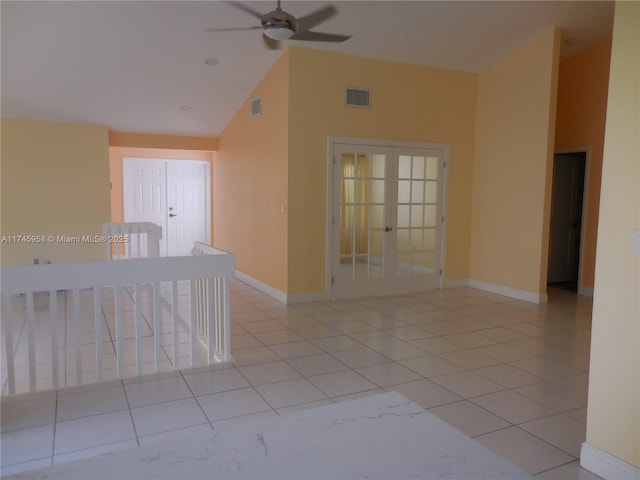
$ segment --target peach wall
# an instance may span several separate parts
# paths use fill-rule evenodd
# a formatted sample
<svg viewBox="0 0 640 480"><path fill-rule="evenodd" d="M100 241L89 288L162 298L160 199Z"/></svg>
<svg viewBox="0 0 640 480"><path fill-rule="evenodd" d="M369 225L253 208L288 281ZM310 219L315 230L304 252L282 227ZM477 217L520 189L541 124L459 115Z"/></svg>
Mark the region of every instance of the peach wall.
<svg viewBox="0 0 640 480"><path fill-rule="evenodd" d="M124 222L123 191L123 180L122 159L126 157L141 158L188 160L200 160L212 162L215 154L209 151L145 148L123 147L111 146L109 149L109 162L111 189L110 193L111 209L111 222ZM213 242L214 208L211 208L212 216L211 220L212 232L212 237L210 241ZM214 181L213 166L212 164L211 173L212 199L214 197L213 191Z"/></svg>
<svg viewBox="0 0 640 480"><path fill-rule="evenodd" d="M471 192L476 83L474 74L369 59L298 47L290 47L291 63L289 138L289 219L288 294L325 291L327 137L338 136L443 143L450 144L450 172L447 210L446 279L462 279L468 276ZM346 86L372 89L372 109L349 108L344 106L344 90Z"/></svg>
<svg viewBox="0 0 640 480"><path fill-rule="evenodd" d="M109 190L108 130L106 126L70 124L25 120L2 120L1 230L3 235L32 235L55 236L56 240L36 244L23 242L2 245L2 265L32 265L34 257L44 261L48 259L55 263L101 260L106 257L105 245L82 242L70 244L57 241L58 235L70 237L101 234L101 224L110 220Z"/></svg>
<svg viewBox="0 0 640 480"><path fill-rule="evenodd" d="M546 278L550 201L551 173L560 33L555 29L550 29L479 74L475 145L475 163L473 167L473 202L471 224L470 278L537 294L546 292Z"/></svg>
<svg viewBox="0 0 640 480"><path fill-rule="evenodd" d="M582 265L580 285L589 288L593 288L601 177L610 62L611 48L611 38L580 54L560 63L555 140L555 150L566 150L589 147L589 159L584 203L585 209L584 229L582 233Z"/></svg>
<svg viewBox="0 0 640 480"><path fill-rule="evenodd" d="M236 269L241 272L282 292L287 292L287 239L288 203L287 181L289 106L289 50L280 57L230 121L221 135L215 165L215 230L215 246L236 254ZM250 100L258 96L262 98L262 116L250 117ZM283 204L286 212L280 212Z"/></svg>
<svg viewBox="0 0 640 480"><path fill-rule="evenodd" d="M640 87L640 2L616 2L607 107L597 252L593 309L586 443L624 462L617 472L594 471L599 475L608 478L636 478L640 468L640 258L632 255L632 232L640 227ZM589 463L589 468L615 463L609 460L605 462ZM588 461L583 448L582 462Z"/></svg>

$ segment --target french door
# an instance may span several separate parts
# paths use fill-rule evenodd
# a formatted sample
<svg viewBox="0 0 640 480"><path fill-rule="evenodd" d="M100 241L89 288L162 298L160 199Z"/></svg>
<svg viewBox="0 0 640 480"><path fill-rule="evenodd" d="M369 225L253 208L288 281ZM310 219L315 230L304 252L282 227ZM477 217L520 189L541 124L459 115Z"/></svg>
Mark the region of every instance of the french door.
<svg viewBox="0 0 640 480"><path fill-rule="evenodd" d="M178 256L189 255L195 241L210 243L210 162L191 160L173 160L138 158L123 158L123 188L124 222L152 222L162 226L163 236L160 242L160 252L162 256Z"/></svg>
<svg viewBox="0 0 640 480"><path fill-rule="evenodd" d="M332 294L334 298L374 293L429 289L440 287L442 251L445 146L388 146L359 144L333 143L332 173L331 238L331 274Z"/></svg>

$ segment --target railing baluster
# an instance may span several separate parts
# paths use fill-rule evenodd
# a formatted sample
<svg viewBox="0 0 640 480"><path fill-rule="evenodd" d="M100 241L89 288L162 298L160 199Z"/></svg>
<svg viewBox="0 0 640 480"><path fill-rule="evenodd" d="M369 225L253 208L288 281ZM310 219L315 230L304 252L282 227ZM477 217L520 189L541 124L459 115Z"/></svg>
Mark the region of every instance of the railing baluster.
<svg viewBox="0 0 640 480"><path fill-rule="evenodd" d="M34 316L33 293L29 292L26 296L26 320L27 324L28 346L29 379L30 392L34 392L36 389L36 366L35 343L35 321Z"/></svg>
<svg viewBox="0 0 640 480"><path fill-rule="evenodd" d="M179 315L178 292L178 284L177 280L172 280L172 323L173 345L173 366L174 370L179 369L179 334L178 321Z"/></svg>
<svg viewBox="0 0 640 480"><path fill-rule="evenodd" d="M196 333L197 333L196 316L197 316L196 312L197 308L196 299L196 279L191 279L190 284L190 303L191 307L190 318L190 336L191 358L191 366L195 367L196 351L196 342L197 338Z"/></svg>
<svg viewBox="0 0 640 480"><path fill-rule="evenodd" d="M223 312L221 320L221 326L224 331L222 336L224 339L220 360L225 362L231 360L230 343L230 305L229 282L228 277L222 277L221 279L223 287L223 294L224 300L222 304Z"/></svg>
<svg viewBox="0 0 640 480"><path fill-rule="evenodd" d="M214 336L215 329L216 303L214 297L214 278L209 278L205 280L207 285L205 308L204 316L206 328L206 338L208 350L208 362L213 364L215 351Z"/></svg>
<svg viewBox="0 0 640 480"><path fill-rule="evenodd" d="M123 376L123 351L122 342L123 338L122 325L121 300L121 285L116 285L114 293L116 334L116 345L117 367L117 378L121 379Z"/></svg>
<svg viewBox="0 0 640 480"><path fill-rule="evenodd" d="M137 375L141 375L143 371L142 337L141 333L142 327L141 297L140 291L141 284L134 284L134 296L135 328L136 365L136 369Z"/></svg>
<svg viewBox="0 0 640 480"><path fill-rule="evenodd" d="M76 381L78 385L82 385L82 370L81 347L81 337L80 335L81 331L80 306L79 289L72 289L72 316L73 334L75 353Z"/></svg>
<svg viewBox="0 0 640 480"><path fill-rule="evenodd" d="M58 328L57 295L57 291L51 290L49 293L49 313L51 328L51 338L52 360L52 372L53 388L56 389L59 387L59 368L58 345ZM66 355L65 357L65 363L66 361Z"/></svg>
<svg viewBox="0 0 640 480"><path fill-rule="evenodd" d="M153 307L154 351L155 372L159 372L160 368L161 344L160 340L161 334L161 320L160 297L160 283L156 281L153 285Z"/></svg>
<svg viewBox="0 0 640 480"><path fill-rule="evenodd" d="M103 381L103 359L102 340L101 295L101 291L99 287L93 287L94 297L94 316L95 330L96 352L96 361L97 381Z"/></svg>
<svg viewBox="0 0 640 480"><path fill-rule="evenodd" d="M13 297L10 295L2 295L2 317L4 318L3 325L5 340L5 348L7 371L7 385L9 394L15 394L15 369L14 360L15 348L13 344Z"/></svg>

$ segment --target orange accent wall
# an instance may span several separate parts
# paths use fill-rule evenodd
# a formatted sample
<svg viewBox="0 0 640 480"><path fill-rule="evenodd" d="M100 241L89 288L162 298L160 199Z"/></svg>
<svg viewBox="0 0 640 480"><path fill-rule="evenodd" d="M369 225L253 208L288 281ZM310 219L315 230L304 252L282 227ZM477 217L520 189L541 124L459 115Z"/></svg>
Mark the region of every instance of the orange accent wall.
<svg viewBox="0 0 640 480"><path fill-rule="evenodd" d="M282 292L286 292L288 283L287 268L289 202L287 188L289 152L288 147L289 105L289 50L282 54L227 125L220 137L220 144L215 163L215 247L235 253L237 270ZM262 115L250 116L250 100L260 96L262 100ZM285 212L280 211L283 204Z"/></svg>
<svg viewBox="0 0 640 480"><path fill-rule="evenodd" d="M111 188L110 194L111 208L111 222L124 222L122 159L126 157L159 159L200 160L212 162L211 173L212 200L214 197L214 174L213 161L215 153L208 151L169 149L125 147L111 146L109 149L109 165ZM212 219L211 217L212 237L210 241L213 246L214 214L214 209L212 205L211 211Z"/></svg>
<svg viewBox="0 0 640 480"><path fill-rule="evenodd" d="M599 210L606 114L611 53L611 38L575 56L560 63L555 141L555 151L588 147L589 151L588 170L586 174L587 182L584 201L585 210L584 229L582 233L582 267L580 285L590 288L594 287L595 257Z"/></svg>
<svg viewBox="0 0 640 480"><path fill-rule="evenodd" d="M471 243L470 278L538 294L546 292L546 279L551 189L551 172L560 39L560 29L550 29L479 74L476 126L476 146L473 170L473 201L471 221Z"/></svg>

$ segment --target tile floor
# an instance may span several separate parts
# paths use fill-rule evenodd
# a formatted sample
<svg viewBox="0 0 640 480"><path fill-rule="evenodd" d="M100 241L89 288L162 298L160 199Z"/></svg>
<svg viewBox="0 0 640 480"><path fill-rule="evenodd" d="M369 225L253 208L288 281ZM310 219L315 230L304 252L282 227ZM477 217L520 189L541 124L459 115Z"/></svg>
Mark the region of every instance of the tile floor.
<svg viewBox="0 0 640 480"><path fill-rule="evenodd" d="M231 283L233 363L171 372L45 392L2 398L2 475L148 443L182 432L213 429L218 422L231 422L318 406L384 391L398 391L490 449L541 479L598 479L578 466L578 455L585 436L591 312L591 300L562 291L551 291L548 305L536 305L466 287L410 294L381 296L287 306L236 280Z"/></svg>

